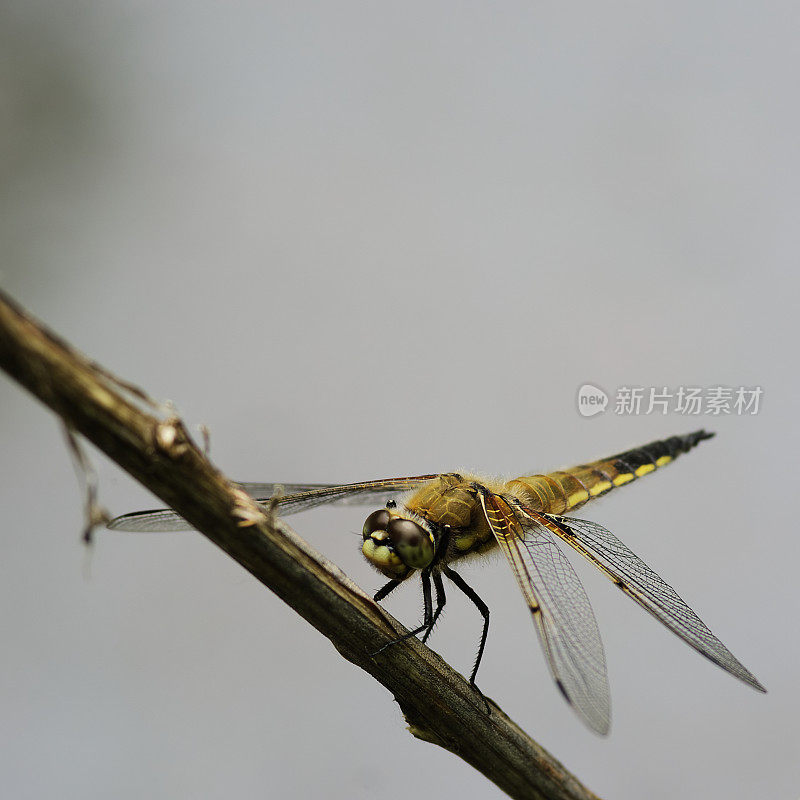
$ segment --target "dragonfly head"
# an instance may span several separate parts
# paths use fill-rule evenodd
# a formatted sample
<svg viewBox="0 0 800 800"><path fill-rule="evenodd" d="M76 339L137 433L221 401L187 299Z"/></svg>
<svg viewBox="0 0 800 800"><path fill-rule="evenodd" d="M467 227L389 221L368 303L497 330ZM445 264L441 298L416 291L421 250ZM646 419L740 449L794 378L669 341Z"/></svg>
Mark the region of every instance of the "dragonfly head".
<svg viewBox="0 0 800 800"><path fill-rule="evenodd" d="M425 520L404 510L402 512L393 508L385 508L369 514L364 524L362 552L366 559L383 574L392 579L403 578L414 570L424 568L430 564L435 554L435 541L432 531Z"/></svg>

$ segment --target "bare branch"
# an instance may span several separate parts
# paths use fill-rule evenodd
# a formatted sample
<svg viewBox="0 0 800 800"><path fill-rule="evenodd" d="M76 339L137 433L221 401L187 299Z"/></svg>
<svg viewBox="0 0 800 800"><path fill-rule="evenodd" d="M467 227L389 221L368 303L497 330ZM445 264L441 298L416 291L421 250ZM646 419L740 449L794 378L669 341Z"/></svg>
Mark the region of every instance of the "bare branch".
<svg viewBox="0 0 800 800"><path fill-rule="evenodd" d="M146 394L94 364L26 314L18 305L0 291L0 367L58 414L69 428L82 434L280 597L332 642L341 655L373 676L395 696L415 737L443 746L476 768L512 797L581 800L597 799L568 770L516 726L498 707L487 715L483 700L456 671L414 638L371 656L404 629L334 565L313 550L285 524L264 511L215 468L188 435L180 419L153 415L158 407Z"/></svg>

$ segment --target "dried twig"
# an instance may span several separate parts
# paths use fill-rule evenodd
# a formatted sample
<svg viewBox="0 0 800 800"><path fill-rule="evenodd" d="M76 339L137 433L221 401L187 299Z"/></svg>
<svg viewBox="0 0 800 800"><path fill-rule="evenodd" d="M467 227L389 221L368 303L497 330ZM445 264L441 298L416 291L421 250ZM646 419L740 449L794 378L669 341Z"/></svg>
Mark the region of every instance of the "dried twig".
<svg viewBox="0 0 800 800"><path fill-rule="evenodd" d="M62 418L68 428L82 434L221 548L331 640L343 657L367 671L394 694L415 737L443 746L476 768L512 797L587 800L594 797L568 770L524 733L496 706L488 715L482 698L444 661L414 638L371 656L404 629L336 567L314 551L281 521L266 513L216 469L193 442L179 419L153 415L160 408L141 391L99 368L24 312L18 305L0 291L0 366Z"/></svg>

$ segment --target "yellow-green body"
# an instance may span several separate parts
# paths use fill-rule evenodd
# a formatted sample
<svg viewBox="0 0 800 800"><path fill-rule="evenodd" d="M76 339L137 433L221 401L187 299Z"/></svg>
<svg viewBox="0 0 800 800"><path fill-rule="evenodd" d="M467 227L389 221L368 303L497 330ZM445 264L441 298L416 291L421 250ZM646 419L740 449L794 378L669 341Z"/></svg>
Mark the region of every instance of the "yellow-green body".
<svg viewBox="0 0 800 800"><path fill-rule="evenodd" d="M571 512L593 499L644 476L669 463L681 453L686 452L707 435L698 433L662 440L612 456L564 470L519 477L508 481L487 478L481 475L449 473L440 475L413 492L393 514L424 520L430 530L449 529L447 552L439 554L438 562L446 564L469 555L488 551L498 544L483 512L475 485L480 485L494 493L515 499L535 512L559 515ZM413 571L379 542L365 543L364 555L384 573L397 578L407 577ZM434 547L439 543L432 540Z"/></svg>

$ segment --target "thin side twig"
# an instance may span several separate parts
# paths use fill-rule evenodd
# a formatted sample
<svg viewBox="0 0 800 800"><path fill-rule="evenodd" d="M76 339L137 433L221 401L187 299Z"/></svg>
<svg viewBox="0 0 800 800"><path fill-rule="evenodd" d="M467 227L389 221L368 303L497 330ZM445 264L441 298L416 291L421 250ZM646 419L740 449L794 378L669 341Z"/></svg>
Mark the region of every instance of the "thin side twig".
<svg viewBox="0 0 800 800"><path fill-rule="evenodd" d="M39 323L0 291L0 367L58 414L70 430L78 431L262 582L332 642L342 656L367 672L393 693L415 737L443 746L473 766L513 798L560 800L598 800L564 766L523 732L496 706L488 715L482 698L440 658L413 637L374 656L375 651L405 630L334 565L313 550L284 523L262 509L216 469L188 435L180 419L154 415L159 406L149 401L146 394L97 366Z"/></svg>

